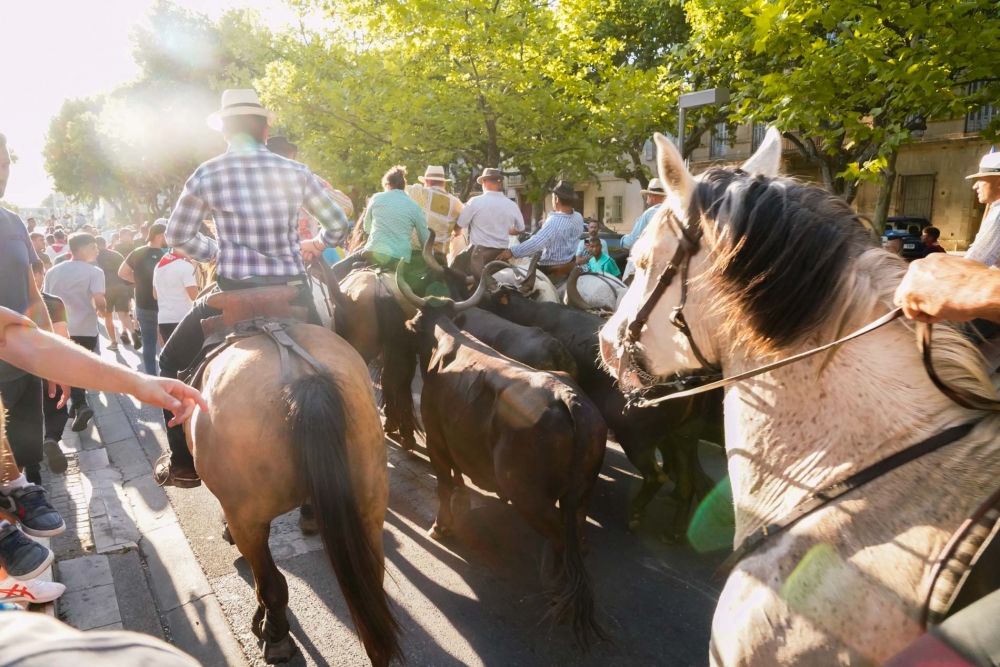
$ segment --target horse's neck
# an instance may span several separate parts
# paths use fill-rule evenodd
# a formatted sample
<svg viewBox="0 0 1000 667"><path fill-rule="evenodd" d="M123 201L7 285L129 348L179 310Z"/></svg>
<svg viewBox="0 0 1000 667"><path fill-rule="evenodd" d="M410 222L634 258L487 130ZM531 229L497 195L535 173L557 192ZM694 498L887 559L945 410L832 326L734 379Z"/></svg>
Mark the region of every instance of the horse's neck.
<svg viewBox="0 0 1000 667"><path fill-rule="evenodd" d="M735 385L726 396L726 433L729 468L737 512L736 538L738 542L763 523L781 518L809 495L959 421L965 413L936 390L925 374L911 331L896 323L843 346L823 369L824 354ZM758 360L744 358L737 352L725 363L727 376L761 365Z"/></svg>

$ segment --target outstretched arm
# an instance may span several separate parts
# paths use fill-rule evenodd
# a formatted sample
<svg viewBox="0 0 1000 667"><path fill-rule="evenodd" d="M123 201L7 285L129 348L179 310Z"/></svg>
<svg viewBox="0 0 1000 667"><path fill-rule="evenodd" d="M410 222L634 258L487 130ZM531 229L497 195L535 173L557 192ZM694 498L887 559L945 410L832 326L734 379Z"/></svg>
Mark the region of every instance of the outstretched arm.
<svg viewBox="0 0 1000 667"><path fill-rule="evenodd" d="M180 424L192 415L196 405L207 411L208 406L197 390L175 380L146 376L121 365L109 363L80 347L53 334L36 329L31 321L8 309L0 308L0 358L32 374L64 384L99 391L131 394L144 403L173 411L175 416L169 425Z"/></svg>
<svg viewBox="0 0 1000 667"><path fill-rule="evenodd" d="M967 321L977 318L1000 322L1000 271L991 270L979 262L941 253L933 253L925 258L913 261L895 294L895 304L903 308L904 314L912 320L931 323L942 320Z"/></svg>

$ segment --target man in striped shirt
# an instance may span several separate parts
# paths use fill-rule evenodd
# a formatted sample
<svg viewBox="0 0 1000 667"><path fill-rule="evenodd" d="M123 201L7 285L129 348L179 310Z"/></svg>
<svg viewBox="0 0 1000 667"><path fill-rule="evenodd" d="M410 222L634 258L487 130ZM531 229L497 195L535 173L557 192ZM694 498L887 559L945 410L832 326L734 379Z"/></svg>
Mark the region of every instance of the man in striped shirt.
<svg viewBox="0 0 1000 667"><path fill-rule="evenodd" d="M165 235L168 245L199 262L217 261L217 288L223 291L282 284L298 287L299 295L293 303L307 308L310 323L321 325L312 297L303 261L319 256L325 248L337 246L346 235L349 226L346 216L319 179L306 166L273 153L264 146L269 125L275 120L274 113L261 107L254 90L228 90L223 93L221 110L209 116L209 124L222 132L230 147L226 153L201 165L189 179L169 219ZM160 376L174 378L194 361L205 342L200 321L221 313L200 299L178 325L160 355ZM169 460L162 456L153 473L158 484L190 488L200 484L182 427L169 427ZM315 216L323 230L315 239L299 240L299 215L302 208ZM202 221L210 216L214 219L218 239L209 238L201 232Z"/></svg>
<svg viewBox="0 0 1000 667"><path fill-rule="evenodd" d="M573 208L573 202L578 200L571 183L562 180L557 182L556 187L551 190L554 211L549 215L538 232L525 242L513 246L499 254L497 259L503 261L513 258L528 257L541 249L542 253L539 267L553 267L565 265L571 261L575 263L576 249L579 238L585 227L582 215Z"/></svg>

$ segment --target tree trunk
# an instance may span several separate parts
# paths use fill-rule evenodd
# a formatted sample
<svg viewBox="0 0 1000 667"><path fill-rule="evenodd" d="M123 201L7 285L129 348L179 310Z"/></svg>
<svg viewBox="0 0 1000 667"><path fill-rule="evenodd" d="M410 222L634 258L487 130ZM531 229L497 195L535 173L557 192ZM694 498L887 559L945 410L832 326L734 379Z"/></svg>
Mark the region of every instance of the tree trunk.
<svg viewBox="0 0 1000 667"><path fill-rule="evenodd" d="M631 147L629 151L629 155L633 164L632 175L636 180L638 180L642 190L646 190L648 188L649 180L643 167L641 154L639 148Z"/></svg>
<svg viewBox="0 0 1000 667"><path fill-rule="evenodd" d="M467 202L472 189L473 185L476 181L476 174L475 170L470 170L469 175L463 187L461 195L461 199L463 202Z"/></svg>
<svg viewBox="0 0 1000 667"><path fill-rule="evenodd" d="M535 229L540 228L544 215L544 199L541 201L532 203L532 216L535 223Z"/></svg>
<svg viewBox="0 0 1000 667"><path fill-rule="evenodd" d="M873 218L873 227L880 236L884 231L890 208L896 175L896 165L898 154L898 147L888 155L886 167L881 170L879 188Z"/></svg>

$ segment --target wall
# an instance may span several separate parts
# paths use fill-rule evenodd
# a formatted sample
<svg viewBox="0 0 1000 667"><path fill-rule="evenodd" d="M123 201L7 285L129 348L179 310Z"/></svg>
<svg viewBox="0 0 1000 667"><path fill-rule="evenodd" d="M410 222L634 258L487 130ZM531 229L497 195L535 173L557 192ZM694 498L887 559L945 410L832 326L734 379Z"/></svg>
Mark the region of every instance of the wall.
<svg viewBox="0 0 1000 667"><path fill-rule="evenodd" d="M978 202L971 188L973 181L966 180L966 176L977 171L980 158L990 151L990 144L975 136L969 136L929 132L922 140L903 146L897 161L897 176L889 215L902 215L902 176L933 174L935 178L932 204L931 223L941 230L941 242L948 250L965 250L974 238L980 224L984 209ZM860 187L855 203L855 209L870 215L874 210L878 189L876 184L866 183Z"/></svg>
<svg viewBox="0 0 1000 667"><path fill-rule="evenodd" d="M977 201L965 176L975 172L983 155L989 152L991 146L977 134L965 134L965 117L954 120L930 123L923 136L902 147L897 163L898 176L935 174L931 223L942 230L941 243L950 250L965 250L978 230L984 209ZM576 191L584 191L584 217L598 217L597 198L605 197L605 215L610 214L613 197L624 196L623 223L612 227L623 234L629 231L646 207L638 181L627 182L608 172L591 181L576 183ZM697 174L714 165L734 165L746 160L752 153L752 128L748 124L737 127L734 143L726 148L726 156L710 158L710 134L706 133L699 148L693 152L689 164L692 173ZM791 143L784 141L782 174L806 181L820 182L819 169L803 160ZM860 186L854 205L857 210L871 217L874 210L877 193L876 184L865 183ZM890 215L901 214L901 197L902 178L897 178ZM643 160L651 174L656 174L655 160ZM545 212L551 211L551 202L546 199Z"/></svg>

